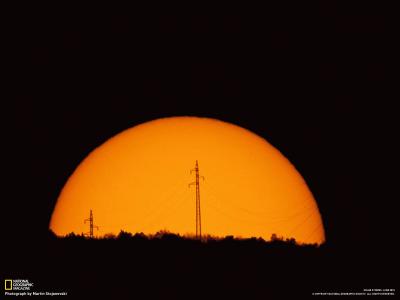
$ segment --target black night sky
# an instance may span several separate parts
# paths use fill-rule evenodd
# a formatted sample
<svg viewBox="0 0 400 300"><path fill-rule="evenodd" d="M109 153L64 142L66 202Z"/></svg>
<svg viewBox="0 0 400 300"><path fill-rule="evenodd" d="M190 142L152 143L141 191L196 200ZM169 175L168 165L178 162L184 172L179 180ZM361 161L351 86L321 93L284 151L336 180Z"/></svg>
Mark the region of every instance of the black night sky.
<svg viewBox="0 0 400 300"><path fill-rule="evenodd" d="M76 167L89 152L112 136L134 125L160 117L186 115L213 117L242 126L264 137L290 160L306 180L318 203L326 230L328 244L340 251L354 252L370 260L384 259L389 264L394 251L394 222L392 206L395 199L382 184L389 185L390 156L385 147L392 121L385 103L390 97L387 87L390 80L388 69L388 20L383 9L366 3L352 6L331 1L292 5L274 4L259 10L210 14L194 10L184 14L141 11L125 8L92 8L91 12L73 13L55 10L51 13L34 14L29 8L20 11L8 25L13 47L11 79L12 95L3 112L9 118L6 147L11 153L6 162L10 167L7 199L3 198L2 214L10 253L28 241L34 241L46 235L52 210L61 188Z"/></svg>

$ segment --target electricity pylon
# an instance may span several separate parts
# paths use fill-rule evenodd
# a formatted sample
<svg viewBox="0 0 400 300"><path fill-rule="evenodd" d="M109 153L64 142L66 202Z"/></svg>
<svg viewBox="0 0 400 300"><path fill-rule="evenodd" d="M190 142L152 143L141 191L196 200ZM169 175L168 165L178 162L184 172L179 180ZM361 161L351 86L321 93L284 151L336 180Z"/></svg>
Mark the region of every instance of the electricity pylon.
<svg viewBox="0 0 400 300"><path fill-rule="evenodd" d="M90 216L89 218L84 220L85 225L89 220L89 232L85 235L89 234L89 237L92 238L94 237L93 233L93 229L96 228L98 231L99 229L99 227L93 224L94 222L92 210L90 210Z"/></svg>
<svg viewBox="0 0 400 300"><path fill-rule="evenodd" d="M201 229L201 218L200 199L200 180L198 179L202 178L204 181L204 177L200 175L199 170L198 161L196 160L195 168L190 171L190 174L192 174L194 170L195 174L195 181L189 184L189 187L194 184L195 184L196 188L196 239L200 239L201 241L201 234L202 236Z"/></svg>

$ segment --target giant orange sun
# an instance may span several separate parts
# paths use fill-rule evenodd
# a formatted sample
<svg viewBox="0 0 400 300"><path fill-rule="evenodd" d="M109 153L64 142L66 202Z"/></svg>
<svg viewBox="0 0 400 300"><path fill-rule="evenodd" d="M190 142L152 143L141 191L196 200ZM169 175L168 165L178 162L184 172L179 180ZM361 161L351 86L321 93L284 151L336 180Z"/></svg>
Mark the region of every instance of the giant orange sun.
<svg viewBox="0 0 400 300"><path fill-rule="evenodd" d="M100 229L94 233L100 236L110 233L116 234L123 230L134 233L141 232L148 234L163 230L181 234L194 234L196 227L196 187L188 185L195 180L195 172L190 172L198 161L200 177L199 183L202 235L222 236L231 235L238 237L261 237L269 241L272 234L286 238L294 238L301 243L322 243L325 239L321 217L315 200L307 185L295 168L279 151L262 138L247 130L232 124L213 119L193 117L173 117L151 121L126 130L112 138L96 149L81 163L63 187L51 218L50 229L60 236L73 232L79 234L88 231L88 224L84 222L92 209L95 223Z"/></svg>

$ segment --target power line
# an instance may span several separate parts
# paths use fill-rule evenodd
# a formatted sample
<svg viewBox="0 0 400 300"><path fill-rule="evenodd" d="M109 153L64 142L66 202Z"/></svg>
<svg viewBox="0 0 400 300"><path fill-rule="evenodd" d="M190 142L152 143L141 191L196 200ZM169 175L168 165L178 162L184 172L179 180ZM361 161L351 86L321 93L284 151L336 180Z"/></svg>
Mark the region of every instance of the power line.
<svg viewBox="0 0 400 300"><path fill-rule="evenodd" d="M184 194L188 192L185 188L179 192L175 191L166 197L160 204L156 206L149 212L145 215L143 220L142 227L141 225L142 230L147 229L154 225L157 220L159 221L160 218L165 214L180 201L183 197L187 197L188 196Z"/></svg>
<svg viewBox="0 0 400 300"><path fill-rule="evenodd" d="M269 226L275 224L286 222L292 222L302 215L304 215L308 212L304 209L308 207L308 204L303 206L295 212L291 214L285 215L279 217L275 216L274 218L270 216L258 214L251 211L232 204L231 202L227 202L225 206L223 212L220 208L216 207L219 202L216 195L210 189L209 191L210 186L206 184L203 187L203 196L204 194L204 189L208 196L208 204L219 212L231 218L233 218L239 221L248 223L255 224L262 226ZM229 206L232 210L231 212L233 216L239 210L246 213L247 215L253 217L257 217L250 219L246 218L246 220L242 218L234 217L227 214ZM216 199L215 203L216 205L212 205L211 200Z"/></svg>
<svg viewBox="0 0 400 300"><path fill-rule="evenodd" d="M141 227L144 229L149 229L154 225L157 223L160 223L160 219L163 217L164 221L177 211L177 209L183 205L188 199L189 193L187 193L187 190L184 190L182 194L181 192L179 197L178 195L173 202L170 202L170 205L163 210L159 211L155 214L153 215L151 220L147 220L147 224Z"/></svg>
<svg viewBox="0 0 400 300"><path fill-rule="evenodd" d="M304 239L304 242L306 242L315 232L322 227L322 224L320 223L318 223L316 227L315 225L315 228L311 231L310 232Z"/></svg>
<svg viewBox="0 0 400 300"><path fill-rule="evenodd" d="M306 218L301 221L303 222L301 222L297 225L291 230L290 231L288 234L288 236L292 235L293 233L297 231L297 229L304 225L313 215L315 212L313 209L307 216Z"/></svg>
<svg viewBox="0 0 400 300"><path fill-rule="evenodd" d="M282 212L286 212L285 208L274 209L270 207L265 211L258 209L258 212L255 212L240 206L240 204L236 204L232 201L227 201L225 204L232 207L232 208L237 210L241 210L248 214L255 216L260 216L258 217L264 218L266 217L270 219L277 215L281 214ZM208 192L212 193L215 199L218 199L218 196L216 196L218 193L215 188L216 187L213 187L210 181L207 181L203 187L203 191L205 188ZM299 208L299 212L307 205L310 204L312 205L311 201L310 203L302 206L301 210ZM298 213L296 212L293 214L297 215Z"/></svg>

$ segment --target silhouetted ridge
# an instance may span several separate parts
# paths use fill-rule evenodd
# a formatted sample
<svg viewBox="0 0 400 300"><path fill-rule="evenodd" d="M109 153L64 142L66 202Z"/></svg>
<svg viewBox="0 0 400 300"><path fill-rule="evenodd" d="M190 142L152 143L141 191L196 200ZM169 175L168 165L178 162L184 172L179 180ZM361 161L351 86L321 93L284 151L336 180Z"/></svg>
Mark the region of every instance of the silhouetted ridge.
<svg viewBox="0 0 400 300"><path fill-rule="evenodd" d="M220 243L241 244L248 244L264 246L269 245L277 246L280 245L284 246L311 247L319 247L318 243L312 244L299 243L293 238L286 238L280 237L272 233L270 241L266 241L262 238L258 238L254 237L248 238L235 237L231 235L223 237L219 237L208 235L204 235L201 240L197 239L194 235L182 235L163 230L159 231L154 234L147 235L141 232L139 233L132 233L122 230L120 231L118 235L112 234L107 234L101 237L97 237L91 238L83 234L70 233L65 236L58 237L50 230L49 234L52 239L65 240L95 240L99 242L104 241L127 241L138 242L166 241L181 243L189 243L216 244Z"/></svg>
<svg viewBox="0 0 400 300"><path fill-rule="evenodd" d="M272 234L270 242L259 238L239 238L228 236L220 238L205 235L201 241L192 236L183 236L165 231L161 231L151 235L122 231L115 235L110 234L98 239L72 233L60 238L49 231L46 236L28 244L29 251L25 248L17 249L18 260L11 261L5 269L20 270L23 278L28 278L42 288L52 290L67 290L73 299L89 298L130 299L142 298L149 299L229 299L276 298L282 295L309 295L315 291L320 291L332 286L333 280L338 287L354 288L356 284L361 287L376 284L376 278L370 275L381 270L382 264L365 263L369 254L364 250L373 245L363 245L360 249L336 248L334 244L328 243L321 245L298 245L294 239L284 239ZM378 283L385 284L388 276ZM23 270L30 270L28 275Z"/></svg>

